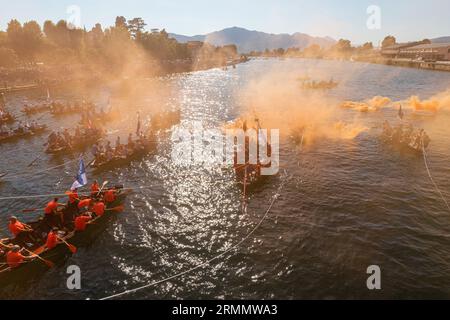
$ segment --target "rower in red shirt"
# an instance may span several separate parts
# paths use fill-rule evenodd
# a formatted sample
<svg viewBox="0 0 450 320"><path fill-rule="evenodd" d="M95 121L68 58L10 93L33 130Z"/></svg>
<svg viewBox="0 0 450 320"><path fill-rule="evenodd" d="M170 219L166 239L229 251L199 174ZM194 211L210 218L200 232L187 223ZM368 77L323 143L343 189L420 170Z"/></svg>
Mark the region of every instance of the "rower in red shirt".
<svg viewBox="0 0 450 320"><path fill-rule="evenodd" d="M28 225L19 221L15 216L10 217L10 222L8 226L9 230L14 236L15 243L25 246L25 243L30 242L35 243L36 241L35 237L32 235L33 231L33 229Z"/></svg>
<svg viewBox="0 0 450 320"><path fill-rule="evenodd" d="M115 193L115 189L110 189L105 192L104 199L107 204L114 202L116 198Z"/></svg>
<svg viewBox="0 0 450 320"><path fill-rule="evenodd" d="M57 226L62 227L62 223L63 223L61 214L62 213L58 212L58 207L63 206L65 205L58 203L59 198L54 198L53 200L49 202L44 210L45 214L44 218L47 224L51 227Z"/></svg>
<svg viewBox="0 0 450 320"><path fill-rule="evenodd" d="M92 200L89 198L85 198L87 199L80 200L78 203L78 209L88 208L92 206L91 205Z"/></svg>
<svg viewBox="0 0 450 320"><path fill-rule="evenodd" d="M96 196L100 190L99 184L98 183L96 179L91 186L91 196Z"/></svg>
<svg viewBox="0 0 450 320"><path fill-rule="evenodd" d="M46 243L46 247L49 249L53 249L58 243L58 237L57 233L59 228L53 227L51 231L48 233Z"/></svg>
<svg viewBox="0 0 450 320"><path fill-rule="evenodd" d="M104 202L100 201L98 202L96 202L93 207L92 210L93 211L95 215L99 217L103 215L105 211L105 206Z"/></svg>
<svg viewBox="0 0 450 320"><path fill-rule="evenodd" d="M75 218L75 230L78 231L83 231L86 229L87 223L91 220L91 216L87 213L85 213Z"/></svg>
<svg viewBox="0 0 450 320"><path fill-rule="evenodd" d="M77 201L79 201L79 198L76 187L74 190L68 191L65 193L68 195L69 199L68 201L70 206L76 205Z"/></svg>
<svg viewBox="0 0 450 320"><path fill-rule="evenodd" d="M33 231L32 230L32 228L30 226L20 222L15 216L13 216L10 218L10 222L8 227L10 231L14 236L16 239L21 233Z"/></svg>
<svg viewBox="0 0 450 320"><path fill-rule="evenodd" d="M49 202L44 210L44 211L46 215L50 214L54 214L57 213L57 208L61 206L63 206L63 204L58 203L59 198L55 198L51 201Z"/></svg>
<svg viewBox="0 0 450 320"><path fill-rule="evenodd" d="M20 251L20 247L17 245L12 246L12 250L7 253L6 258L7 263L10 268L17 268L27 260L29 260L33 258L33 256L23 256Z"/></svg>

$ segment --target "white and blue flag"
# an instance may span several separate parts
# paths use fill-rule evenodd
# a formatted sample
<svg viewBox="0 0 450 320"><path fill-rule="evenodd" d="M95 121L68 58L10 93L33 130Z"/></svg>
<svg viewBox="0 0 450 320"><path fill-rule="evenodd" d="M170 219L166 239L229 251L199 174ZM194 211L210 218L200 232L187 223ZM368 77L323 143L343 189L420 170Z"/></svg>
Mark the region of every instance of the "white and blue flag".
<svg viewBox="0 0 450 320"><path fill-rule="evenodd" d="M86 185L88 181L87 182L87 177L84 162L82 158L80 158L79 167L79 169L77 173L76 179L72 185L71 188L71 190L73 190L77 188L79 188Z"/></svg>

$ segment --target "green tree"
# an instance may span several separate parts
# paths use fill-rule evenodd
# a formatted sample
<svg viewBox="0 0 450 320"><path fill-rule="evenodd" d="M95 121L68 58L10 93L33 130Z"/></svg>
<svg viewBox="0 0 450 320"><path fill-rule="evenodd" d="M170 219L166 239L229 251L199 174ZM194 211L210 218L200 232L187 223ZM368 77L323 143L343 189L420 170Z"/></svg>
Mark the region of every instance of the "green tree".
<svg viewBox="0 0 450 320"><path fill-rule="evenodd" d="M28 59L33 60L38 52L40 51L42 43L42 33L41 29L39 25L36 21L31 21L24 23L22 30L22 37L24 54Z"/></svg>
<svg viewBox="0 0 450 320"><path fill-rule="evenodd" d="M385 48L396 44L396 38L394 36L388 35L390 36L386 36L382 42L382 48Z"/></svg>
<svg viewBox="0 0 450 320"><path fill-rule="evenodd" d="M138 38L143 34L145 26L147 25L142 18L138 17L139 18L134 18L130 20L128 20L128 24L127 26L130 33L133 38L136 39Z"/></svg>
<svg viewBox="0 0 450 320"><path fill-rule="evenodd" d="M373 50L373 43L371 42L367 42L362 46L362 50L369 51L369 50Z"/></svg>
<svg viewBox="0 0 450 320"><path fill-rule="evenodd" d="M115 27L118 28L127 28L127 21L125 17L121 16L117 16L115 22Z"/></svg>

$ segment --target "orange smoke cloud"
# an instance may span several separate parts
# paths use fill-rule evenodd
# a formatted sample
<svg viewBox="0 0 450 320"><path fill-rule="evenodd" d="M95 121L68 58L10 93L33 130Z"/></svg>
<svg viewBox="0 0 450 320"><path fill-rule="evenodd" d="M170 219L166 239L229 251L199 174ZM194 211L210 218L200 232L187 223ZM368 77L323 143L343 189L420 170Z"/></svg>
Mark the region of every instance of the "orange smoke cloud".
<svg viewBox="0 0 450 320"><path fill-rule="evenodd" d="M346 101L345 102L341 104L341 107L346 109L350 109L361 112L374 112L388 105L392 102L390 98L386 97L378 96L376 96L370 99L369 99L362 102Z"/></svg>

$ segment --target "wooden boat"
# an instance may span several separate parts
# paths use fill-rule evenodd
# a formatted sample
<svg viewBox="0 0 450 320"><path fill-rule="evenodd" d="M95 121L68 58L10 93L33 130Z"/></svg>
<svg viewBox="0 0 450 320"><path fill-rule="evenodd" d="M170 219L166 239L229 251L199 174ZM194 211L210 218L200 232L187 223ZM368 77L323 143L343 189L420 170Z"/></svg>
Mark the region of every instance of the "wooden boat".
<svg viewBox="0 0 450 320"><path fill-rule="evenodd" d="M114 157L109 160L99 161L96 159L89 165L97 172L112 169L116 167L123 166L140 159L150 152L156 149L156 141L149 141L143 146L135 147L132 153L122 157Z"/></svg>
<svg viewBox="0 0 450 320"><path fill-rule="evenodd" d="M381 142L392 146L398 150L402 152L418 155L423 155L423 151L428 147L429 140L425 145L422 145L422 140L417 146L414 142L413 144L412 138L410 141L405 141L403 140L405 139L396 137L394 134L389 134L385 131L384 130L380 137Z"/></svg>
<svg viewBox="0 0 450 320"><path fill-rule="evenodd" d="M64 153L71 153L75 151L82 151L89 147L90 146L101 140L103 136L101 135L85 135L85 136L78 140L70 144L58 145L60 144L54 145L50 145L46 148L45 152L49 154L53 154L54 155Z"/></svg>
<svg viewBox="0 0 450 320"><path fill-rule="evenodd" d="M249 163L249 141L246 137L246 152L245 156L246 162L245 164L241 164L237 162L237 152L235 152L234 157L234 169L237 181L243 189L245 195L246 191L250 188L265 180L269 176L261 175L261 168L270 168L272 163L264 164L261 163L260 159L257 159L257 163ZM270 157L272 153L271 150L271 145L267 142L267 149L268 157ZM257 148L259 154L259 145Z"/></svg>
<svg viewBox="0 0 450 320"><path fill-rule="evenodd" d="M80 120L78 124L82 126L88 126L92 124L93 123L100 123L102 124L108 121L110 121L114 119L115 114L116 113L111 110L107 112L104 112L94 113L89 116L89 118L84 117Z"/></svg>
<svg viewBox="0 0 450 320"><path fill-rule="evenodd" d="M71 135L71 141L68 145L65 141L61 144L57 143L51 145L47 143L47 147L45 152L51 154L59 154L64 152L69 153L76 151L83 151L88 147L102 140L105 134L104 130L97 128L85 128L83 132L80 132L79 136L75 137L75 135Z"/></svg>
<svg viewBox="0 0 450 320"><path fill-rule="evenodd" d="M52 107L51 112L51 114L55 117L63 116L67 115L80 114L86 111L84 110L86 109L79 107L73 107L68 105L66 106L62 105L64 106L58 108Z"/></svg>
<svg viewBox="0 0 450 320"><path fill-rule="evenodd" d="M122 205L126 197L132 190L123 190L123 186L117 186L118 193L114 202L106 206L106 210L103 216L94 218L87 224L87 228L81 232L77 232L73 230L68 231L59 236L68 243L77 247L81 247L89 245L99 233L103 231L107 225L108 221L114 216L116 211L107 209L112 209ZM50 228L45 221L41 218L28 224L35 230L34 234L39 236L41 242L27 249L44 259L55 263L59 262L72 254L67 245L61 242L53 249L49 249L45 247L46 238ZM40 273L45 271L49 268L42 260L35 258L24 263L16 268L11 268L5 263L6 259L4 253L0 258L0 283L5 284L21 282L28 278L37 276ZM15 244L13 239L6 239L1 242L6 245ZM62 210L71 210L75 210L66 207Z"/></svg>
<svg viewBox="0 0 450 320"><path fill-rule="evenodd" d="M0 134L0 144L5 142L9 142L14 141L20 139L27 138L43 133L47 130L47 126L45 125L41 125L32 129L26 130L21 131L23 132L17 132L17 130L10 134L4 135Z"/></svg>
<svg viewBox="0 0 450 320"><path fill-rule="evenodd" d="M306 81L302 82L301 87L303 89L310 89L321 90L319 89L328 90L333 89L337 87L338 85L338 83L331 80L332 81L321 81L317 82L313 81Z"/></svg>
<svg viewBox="0 0 450 320"><path fill-rule="evenodd" d="M21 112L27 115L31 115L43 112L50 111L51 109L51 104L49 103L42 103L42 104L31 106L24 106Z"/></svg>

